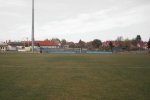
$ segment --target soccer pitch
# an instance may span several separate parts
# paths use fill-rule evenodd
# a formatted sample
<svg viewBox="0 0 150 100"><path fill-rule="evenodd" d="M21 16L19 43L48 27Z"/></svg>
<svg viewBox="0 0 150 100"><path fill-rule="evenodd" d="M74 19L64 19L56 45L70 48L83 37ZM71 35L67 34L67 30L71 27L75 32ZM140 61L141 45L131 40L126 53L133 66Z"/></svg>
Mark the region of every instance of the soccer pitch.
<svg viewBox="0 0 150 100"><path fill-rule="evenodd" d="M70 55L60 54L62 55L56 54L0 54L0 100L150 100L150 55L135 54L129 55L116 55L118 54L112 55L76 55L72 54Z"/></svg>

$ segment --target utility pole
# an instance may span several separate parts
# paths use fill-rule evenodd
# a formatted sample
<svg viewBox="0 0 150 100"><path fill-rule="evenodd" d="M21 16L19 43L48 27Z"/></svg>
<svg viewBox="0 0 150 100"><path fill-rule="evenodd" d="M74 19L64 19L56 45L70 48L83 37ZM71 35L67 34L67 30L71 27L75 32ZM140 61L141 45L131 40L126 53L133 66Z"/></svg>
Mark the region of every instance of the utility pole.
<svg viewBox="0 0 150 100"><path fill-rule="evenodd" d="M32 53L34 53L34 0L32 0Z"/></svg>

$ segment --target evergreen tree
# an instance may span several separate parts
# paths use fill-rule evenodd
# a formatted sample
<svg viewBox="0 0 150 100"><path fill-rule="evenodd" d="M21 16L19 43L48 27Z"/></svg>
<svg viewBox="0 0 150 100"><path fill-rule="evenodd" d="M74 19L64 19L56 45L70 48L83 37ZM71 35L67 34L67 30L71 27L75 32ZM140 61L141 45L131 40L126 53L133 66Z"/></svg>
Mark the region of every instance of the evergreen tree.
<svg viewBox="0 0 150 100"><path fill-rule="evenodd" d="M93 40L92 44L94 48L99 48L102 44L101 40L97 39Z"/></svg>
<svg viewBox="0 0 150 100"><path fill-rule="evenodd" d="M141 42L141 40L142 40L140 35L137 35L136 40L137 42Z"/></svg>

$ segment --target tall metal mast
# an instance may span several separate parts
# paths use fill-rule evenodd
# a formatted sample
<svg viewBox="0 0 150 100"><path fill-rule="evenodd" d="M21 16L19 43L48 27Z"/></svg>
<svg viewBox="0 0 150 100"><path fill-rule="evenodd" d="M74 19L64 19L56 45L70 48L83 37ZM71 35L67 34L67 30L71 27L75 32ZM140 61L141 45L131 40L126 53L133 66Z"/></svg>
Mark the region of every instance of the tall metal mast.
<svg viewBox="0 0 150 100"><path fill-rule="evenodd" d="M34 52L34 0L32 0L32 52Z"/></svg>

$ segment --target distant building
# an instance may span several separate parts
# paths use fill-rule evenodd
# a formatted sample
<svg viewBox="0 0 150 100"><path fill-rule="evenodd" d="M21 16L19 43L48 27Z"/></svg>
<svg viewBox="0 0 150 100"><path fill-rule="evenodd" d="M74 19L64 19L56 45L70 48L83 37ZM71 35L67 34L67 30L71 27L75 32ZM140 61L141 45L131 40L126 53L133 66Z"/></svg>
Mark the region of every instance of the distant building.
<svg viewBox="0 0 150 100"><path fill-rule="evenodd" d="M69 48L69 45L67 44L62 47L64 48Z"/></svg>
<svg viewBox="0 0 150 100"><path fill-rule="evenodd" d="M143 41L139 43L138 46L139 48L144 49L148 49L147 46L147 42L143 42Z"/></svg>
<svg viewBox="0 0 150 100"><path fill-rule="evenodd" d="M8 45L8 50L11 51L16 51L24 49L25 46L24 45L22 42L9 42Z"/></svg>
<svg viewBox="0 0 150 100"><path fill-rule="evenodd" d="M52 41L45 40L47 41L35 41L34 44L35 47L48 48L59 48L61 46L57 43ZM24 42L25 46L26 47L30 47L32 43L31 41L26 41Z"/></svg>
<svg viewBox="0 0 150 100"><path fill-rule="evenodd" d="M43 48L59 48L60 46L58 43L50 41L35 41L35 45Z"/></svg>
<svg viewBox="0 0 150 100"><path fill-rule="evenodd" d="M0 46L3 51L7 51L6 50L10 51L14 51L27 52L31 51L31 47L32 43L31 41L22 41L20 42L8 42L8 43L4 45L4 43L2 44L1 42L1 46ZM40 48L59 48L60 46L58 43L50 41L35 41L34 43L34 47L36 51L39 51Z"/></svg>
<svg viewBox="0 0 150 100"><path fill-rule="evenodd" d="M137 46L136 44L135 47L134 46L134 43L133 45L132 41L130 41L129 45L131 45L131 49L132 48L140 48L144 50L147 49L147 42L146 42L140 41L142 42L137 43ZM127 46L126 41L112 41L110 42L112 42L113 46L119 48L117 47L122 48ZM109 41L106 41L102 43L102 47L109 47L109 43L110 41Z"/></svg>
<svg viewBox="0 0 150 100"><path fill-rule="evenodd" d="M7 45L8 47L7 43L0 43L0 52L4 52L7 51Z"/></svg>

